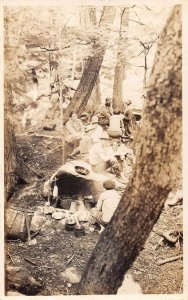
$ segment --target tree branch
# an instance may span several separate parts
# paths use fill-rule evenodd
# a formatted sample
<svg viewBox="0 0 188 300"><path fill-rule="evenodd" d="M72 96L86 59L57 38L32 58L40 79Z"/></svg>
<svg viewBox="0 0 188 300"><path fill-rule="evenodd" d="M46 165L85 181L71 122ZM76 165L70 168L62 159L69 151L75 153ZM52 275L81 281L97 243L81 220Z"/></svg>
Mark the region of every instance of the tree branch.
<svg viewBox="0 0 188 300"><path fill-rule="evenodd" d="M133 20L134 19L130 19L128 20L136 23L137 23L141 25L145 25L145 24L139 21Z"/></svg>
<svg viewBox="0 0 188 300"><path fill-rule="evenodd" d="M39 48L45 50L43 51L39 51L42 52L48 52L51 51L49 52L55 51L59 51L59 48L50 49L45 47L37 46ZM62 50L65 49L70 48L70 44L69 46L66 46L62 48Z"/></svg>

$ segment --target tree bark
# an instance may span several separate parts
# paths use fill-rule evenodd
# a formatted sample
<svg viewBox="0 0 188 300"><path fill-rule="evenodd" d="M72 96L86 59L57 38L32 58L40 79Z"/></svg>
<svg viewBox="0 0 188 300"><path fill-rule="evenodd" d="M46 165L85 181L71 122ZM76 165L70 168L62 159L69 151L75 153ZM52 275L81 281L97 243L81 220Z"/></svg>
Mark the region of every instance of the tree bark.
<svg viewBox="0 0 188 300"><path fill-rule="evenodd" d="M4 173L5 195L5 199L8 200L14 192L14 188L18 181L20 172L20 167L18 163L16 147L16 140L14 131L13 110L12 105L13 107L12 98L12 91L10 81L15 81L15 75L14 71L17 70L17 76L19 76L16 63L17 61L17 48L12 49L11 45L12 46L9 34L10 34L8 24L9 22L7 6L5 9L5 30L6 28L5 35L5 58L4 65L5 63L4 82L4 131ZM20 21L20 25L18 33L18 40L20 35L21 19ZM18 46L18 44L15 45Z"/></svg>
<svg viewBox="0 0 188 300"><path fill-rule="evenodd" d="M106 6L103 10L100 25L100 30L102 33L99 39L93 43L93 56L89 57L86 62L84 70L80 82L72 100L67 109L64 115L64 123L66 123L69 118L70 112L75 111L79 116L83 111L88 101L96 81L101 67L107 44L108 40L108 36L109 28L113 21L115 14L115 7L111 6Z"/></svg>
<svg viewBox="0 0 188 300"><path fill-rule="evenodd" d="M88 103L86 107L86 111L91 115L93 115L95 112L97 108L101 103L101 98L100 83L100 79L99 74L96 81L96 83L93 88L93 90L89 99Z"/></svg>
<svg viewBox="0 0 188 300"><path fill-rule="evenodd" d="M91 115L93 115L96 109L101 103L101 99L100 84L100 76L98 75L97 79L92 91L91 95L89 99L85 110ZM85 26L91 25L96 26L97 24L96 12L96 8L90 6L85 8L86 9L84 13L85 19L84 18L85 24Z"/></svg>
<svg viewBox="0 0 188 300"><path fill-rule="evenodd" d="M130 267L142 248L161 212L165 201L169 193L174 186L181 157L182 111L181 96L182 98L181 65L182 61L181 44L182 29L181 28L181 6L178 5L174 7L160 38L149 83L147 92L148 102L144 112L144 120L141 135L140 149L136 159L136 165L132 177L127 186L117 209L111 221L103 232L89 261L83 274L80 286L79 294L116 294L118 288L121 284L125 273Z"/></svg>
<svg viewBox="0 0 188 300"><path fill-rule="evenodd" d="M5 82L4 92L5 94L4 115L5 115L4 120L4 158L5 162L4 166L5 186L5 199L8 200L12 194L14 190L14 188L18 180L19 169L18 166L19 166L17 158L16 144L16 140L14 130L13 118L12 109L12 99L11 86L9 83Z"/></svg>
<svg viewBox="0 0 188 300"><path fill-rule="evenodd" d="M119 38L118 50L117 57L117 61L115 69L114 81L113 92L113 108L115 109L119 109L123 113L125 109L124 103L123 100L123 83L125 71L126 55L126 48L128 32L129 12L129 8L123 8L121 15L120 25Z"/></svg>

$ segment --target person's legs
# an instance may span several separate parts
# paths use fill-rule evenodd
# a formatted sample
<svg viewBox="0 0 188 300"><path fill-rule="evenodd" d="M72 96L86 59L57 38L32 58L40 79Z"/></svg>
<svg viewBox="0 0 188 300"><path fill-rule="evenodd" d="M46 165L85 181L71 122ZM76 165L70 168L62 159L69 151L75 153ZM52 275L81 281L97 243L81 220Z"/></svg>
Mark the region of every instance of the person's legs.
<svg viewBox="0 0 188 300"><path fill-rule="evenodd" d="M104 223L102 219L102 212L97 210L95 207L91 209L91 223L93 224L98 223L101 227L99 233L103 233L101 232L106 228L104 227L108 224L106 223Z"/></svg>
<svg viewBox="0 0 188 300"><path fill-rule="evenodd" d="M78 146L79 148L80 142L81 139L79 138L75 138L74 141L74 148L75 150Z"/></svg>
<svg viewBox="0 0 188 300"><path fill-rule="evenodd" d="M79 153L80 153L80 146L79 146L73 150L72 153L69 154L69 157L71 157Z"/></svg>

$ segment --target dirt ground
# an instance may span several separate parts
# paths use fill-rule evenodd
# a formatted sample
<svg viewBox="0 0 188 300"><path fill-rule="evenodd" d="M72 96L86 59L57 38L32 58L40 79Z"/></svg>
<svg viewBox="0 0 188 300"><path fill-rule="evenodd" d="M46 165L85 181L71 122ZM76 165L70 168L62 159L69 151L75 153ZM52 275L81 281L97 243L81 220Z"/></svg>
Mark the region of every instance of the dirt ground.
<svg viewBox="0 0 188 300"><path fill-rule="evenodd" d="M25 266L31 273L33 277L43 283L44 287L38 295L76 295L79 284L68 285L61 277L61 273L68 267L74 266L81 275L94 248L99 238L99 234L97 230L90 232L86 222L86 235L81 237L75 237L73 233L66 231L62 220L53 220L49 214L37 237L37 244L29 247L25 242L17 241L7 242L6 260L7 264L14 266ZM130 271L135 281L139 283L144 294L177 294L182 293L183 269L183 261L180 259L162 265L158 265L159 260L164 259L182 254L182 236L179 237L179 244L171 245L167 242L161 240L160 233L171 230L178 230L182 225L182 204L165 208L149 237L143 249L134 263ZM37 207L44 206L45 202L42 193L44 183L54 172L57 168L61 166L61 149L56 149L61 141L57 139L24 135L17 137L19 158L22 163L22 171L23 177L27 180L28 184L19 186L13 196L10 200L8 205L25 209L26 208L35 211ZM24 163L32 169L38 174L42 176L40 179L23 164ZM22 193L29 190L33 192L24 194Z"/></svg>

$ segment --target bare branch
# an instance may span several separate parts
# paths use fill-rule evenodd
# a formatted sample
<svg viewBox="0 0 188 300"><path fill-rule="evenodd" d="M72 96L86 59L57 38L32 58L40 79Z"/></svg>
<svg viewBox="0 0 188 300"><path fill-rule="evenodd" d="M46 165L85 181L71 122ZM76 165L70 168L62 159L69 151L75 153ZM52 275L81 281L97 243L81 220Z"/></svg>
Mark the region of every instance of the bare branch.
<svg viewBox="0 0 188 300"><path fill-rule="evenodd" d="M61 37L64 30L65 30L66 26L72 17L73 16L71 16L64 25L61 31L60 35Z"/></svg>
<svg viewBox="0 0 188 300"><path fill-rule="evenodd" d="M133 10L133 12L136 16L139 22L141 22L141 20L139 16L136 11Z"/></svg>
<svg viewBox="0 0 188 300"><path fill-rule="evenodd" d="M148 6L144 5L144 6L147 10L152 11Z"/></svg>
<svg viewBox="0 0 188 300"><path fill-rule="evenodd" d="M143 67L144 68L146 66L140 66L136 65L126 62L126 65L129 65L135 67L141 67L139 68Z"/></svg>
<svg viewBox="0 0 188 300"><path fill-rule="evenodd" d="M52 49L54 48L50 49L45 47L39 46L38 45L39 48L48 52L49 51L58 51L59 49L60 48L56 48Z"/></svg>
<svg viewBox="0 0 188 300"><path fill-rule="evenodd" d="M148 9L148 6L144 5L144 7L143 7L136 5L134 6L141 9L145 9L144 10L146 9L152 11L149 7Z"/></svg>
<svg viewBox="0 0 188 300"><path fill-rule="evenodd" d="M87 42L82 40L79 38L76 39L80 41L78 42L75 41L74 43L77 45L87 45L91 44L91 42Z"/></svg>
<svg viewBox="0 0 188 300"><path fill-rule="evenodd" d="M144 51L143 49L137 56L136 54L136 57L141 55Z"/></svg>
<svg viewBox="0 0 188 300"><path fill-rule="evenodd" d="M50 49L45 47L40 47L42 46L37 45L37 47L45 51L38 51L41 52L48 52L59 51L59 48ZM70 44L69 46L66 46L62 48L62 50L65 49L70 48Z"/></svg>
<svg viewBox="0 0 188 300"><path fill-rule="evenodd" d="M141 25L146 25L144 23L131 19L128 20L136 23L137 23Z"/></svg>

